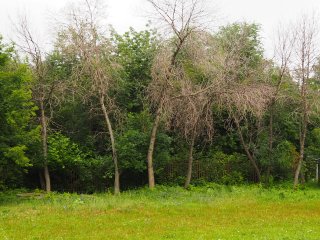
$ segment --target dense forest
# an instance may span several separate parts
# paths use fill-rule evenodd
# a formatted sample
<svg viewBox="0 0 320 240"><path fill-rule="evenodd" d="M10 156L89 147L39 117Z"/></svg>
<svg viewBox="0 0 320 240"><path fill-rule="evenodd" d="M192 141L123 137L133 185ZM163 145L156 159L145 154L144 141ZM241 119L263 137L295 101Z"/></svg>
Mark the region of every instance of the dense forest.
<svg viewBox="0 0 320 240"><path fill-rule="evenodd" d="M40 46L25 18L17 24L17 31L20 41L12 44L0 37L0 190L16 188L41 189L48 191L59 191L89 193L111 190L116 194L123 190L147 185L153 189L156 184L188 186L208 182L227 184L261 183L268 186L278 182L291 181L294 188L315 178L317 160L320 156L320 119L318 109L320 105L320 58L318 35L319 27L314 16L300 16L295 23L279 29L274 48L274 58L265 57L258 24L243 22L227 24L214 31L209 29L214 17L199 1L191 0L185 1L147 0L148 4L153 8L152 23L141 32L130 28L125 34L119 34L107 24L103 8L95 1L84 1L83 5L67 9L63 22L57 23L56 37L49 52Z"/></svg>

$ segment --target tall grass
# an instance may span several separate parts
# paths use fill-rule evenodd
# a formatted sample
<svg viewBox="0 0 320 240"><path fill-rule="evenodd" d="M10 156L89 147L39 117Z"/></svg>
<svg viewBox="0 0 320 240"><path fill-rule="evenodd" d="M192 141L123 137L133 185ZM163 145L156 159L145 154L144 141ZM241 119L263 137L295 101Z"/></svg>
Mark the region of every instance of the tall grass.
<svg viewBox="0 0 320 240"><path fill-rule="evenodd" d="M127 191L115 196L110 193L88 195L64 193L52 193L42 196L37 195L33 198L25 198L15 196L19 191L0 193L0 239L320 239L320 192L317 186L311 186L295 191L285 185L268 188L259 185L237 186L224 186L213 184L207 184L198 188L193 186L188 190L178 187L169 187L159 186L154 190L142 189Z"/></svg>

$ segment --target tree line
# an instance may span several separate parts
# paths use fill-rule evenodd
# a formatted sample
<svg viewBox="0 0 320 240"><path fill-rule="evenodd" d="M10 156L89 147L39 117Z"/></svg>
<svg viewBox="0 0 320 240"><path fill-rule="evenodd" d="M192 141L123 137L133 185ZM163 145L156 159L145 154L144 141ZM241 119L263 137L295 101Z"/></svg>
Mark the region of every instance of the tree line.
<svg viewBox="0 0 320 240"><path fill-rule="evenodd" d="M219 27L218 31L210 31L213 17L201 0L145 0L153 9L153 21L157 23L157 27L139 31L132 29L122 35L106 25L101 2L85 0L82 5L68 8L63 22L59 24L52 50L47 53L37 42L25 18L17 24L17 33L20 40L16 45L0 43L0 189L24 187L63 191L94 192L113 187L115 195L122 189L146 185L154 189L156 181L161 184L183 184L186 189L192 182L211 181L226 184L239 184L249 182L269 183L292 180L294 187L314 178L315 168L315 159L320 158L320 125L318 109L319 103L320 72L318 42L318 25L314 16L302 16L297 22L279 30L272 60L266 58L259 34L260 28L258 24L238 22ZM201 164L202 170L208 172L202 179L194 179L194 160Z"/></svg>

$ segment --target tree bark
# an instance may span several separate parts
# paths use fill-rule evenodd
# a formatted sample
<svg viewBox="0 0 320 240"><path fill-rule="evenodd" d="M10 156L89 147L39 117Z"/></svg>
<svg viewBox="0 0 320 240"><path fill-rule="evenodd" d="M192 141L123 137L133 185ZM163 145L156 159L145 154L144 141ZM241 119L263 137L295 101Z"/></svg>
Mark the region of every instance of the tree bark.
<svg viewBox="0 0 320 240"><path fill-rule="evenodd" d="M242 132L240 126L239 121L238 121L235 116L234 118L236 125L240 140L241 143L244 149L249 160L253 166L257 177L257 182L260 182L261 180L261 175L260 170L253 155L251 153L248 146L247 145L244 140Z"/></svg>
<svg viewBox="0 0 320 240"><path fill-rule="evenodd" d="M111 123L109 116L107 112L104 100L104 96L102 94L100 97L100 103L103 114L105 119L109 134L111 143L112 151L112 156L114 164L114 194L119 194L120 192L120 176L119 172L117 155L115 143L115 140Z"/></svg>
<svg viewBox="0 0 320 240"><path fill-rule="evenodd" d="M307 93L307 85L306 87L307 82L306 82L309 77L309 73L307 70L305 74L305 65L304 58L302 58L302 70L303 68L302 74L302 78L301 93L300 93L302 101L302 113L301 117L300 134L300 151L298 164L295 172L294 181L294 189L296 189L299 183L299 176L301 172L302 165L304 157L305 143L307 131L308 120L308 114Z"/></svg>
<svg viewBox="0 0 320 240"><path fill-rule="evenodd" d="M163 100L162 99L157 110L155 119L153 124L152 129L148 151L147 158L148 174L148 178L149 188L152 189L155 187L154 169L153 166L153 158L154 150L156 139L157 132L160 120L163 102L162 103Z"/></svg>
<svg viewBox="0 0 320 240"><path fill-rule="evenodd" d="M45 190L46 189L45 185L46 186L44 177L43 173L44 173L42 170L42 169L38 171L39 176L40 186L42 190Z"/></svg>
<svg viewBox="0 0 320 240"><path fill-rule="evenodd" d="M45 186L46 192L50 192L51 190L51 186L50 173L48 167L48 154L47 135L47 124L44 107L44 103L43 100L40 100L40 104L41 120L41 130L42 144L43 156L44 170Z"/></svg>
<svg viewBox="0 0 320 240"><path fill-rule="evenodd" d="M299 176L301 172L302 165L304 157L305 143L307 128L307 113L306 111L303 115L301 131L300 136L300 151L298 164L295 172L294 181L294 188L298 188L297 187L299 183Z"/></svg>
<svg viewBox="0 0 320 240"><path fill-rule="evenodd" d="M193 153L195 138L195 134L193 134L189 148L189 153L188 166L186 179L185 184L185 186L183 187L188 188L189 186L191 181L192 175L193 158Z"/></svg>
<svg viewBox="0 0 320 240"><path fill-rule="evenodd" d="M269 149L268 163L266 175L266 183L269 184L270 182L270 178L272 165L273 151L273 124L274 106L274 101L272 101L270 108L269 128Z"/></svg>

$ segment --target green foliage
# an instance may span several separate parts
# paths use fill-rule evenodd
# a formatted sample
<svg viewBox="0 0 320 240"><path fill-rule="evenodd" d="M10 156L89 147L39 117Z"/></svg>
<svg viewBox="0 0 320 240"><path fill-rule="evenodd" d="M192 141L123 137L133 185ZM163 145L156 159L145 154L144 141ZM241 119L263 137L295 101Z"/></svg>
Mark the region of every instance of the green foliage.
<svg viewBox="0 0 320 240"><path fill-rule="evenodd" d="M39 137L39 129L32 124L36 109L32 101L31 90L31 85L32 81L30 72L26 66L18 62L14 57L15 53L13 47L1 44L1 37L0 40L0 123L0 185L12 180L12 176L20 174L23 169L31 164L28 155L28 150L31 145L38 141Z"/></svg>
<svg viewBox="0 0 320 240"><path fill-rule="evenodd" d="M122 89L118 100L121 105L128 110L134 112L141 111L144 98L144 91L151 79L150 73L152 61L157 45L157 37L154 30L146 30L138 32L131 28L130 30L122 35L113 32L113 42L116 47L116 53L117 59L123 68L123 79L121 83Z"/></svg>
<svg viewBox="0 0 320 240"><path fill-rule="evenodd" d="M120 165L122 170L129 170L133 171L142 172L146 170L146 154L148 149L150 138L150 134L152 125L151 116L145 111L138 113L129 113L127 117L126 123L124 129L118 137L117 146L120 161ZM170 150L171 138L166 134L160 131L157 137L156 142L157 142L154 159L156 173L161 173L161 172L170 159Z"/></svg>
<svg viewBox="0 0 320 240"><path fill-rule="evenodd" d="M259 25L255 24L249 24L245 22L241 23L236 23L230 24L226 26L221 27L216 37L222 52L222 54L226 54L228 59L233 59L233 64L237 64L232 68L237 70L236 72L232 72L232 69L229 69L229 74L237 75L237 78L242 81L245 80L248 74L248 70L256 68L260 65L263 59L263 50L259 34L260 29Z"/></svg>
<svg viewBox="0 0 320 240"><path fill-rule="evenodd" d="M25 152L27 149L28 148L24 145L20 146L15 146L10 148L9 147L5 153L4 151L4 157L5 157L16 163L18 166L25 167L32 166L29 159L26 155Z"/></svg>
<svg viewBox="0 0 320 240"><path fill-rule="evenodd" d="M296 149L295 145L290 142L285 140L278 144L275 151L276 152L275 155L277 157L277 161L276 162L280 168L284 168L286 170L292 169L294 163L297 158L298 158L299 154Z"/></svg>
<svg viewBox="0 0 320 240"><path fill-rule="evenodd" d="M260 26L256 24L251 24L244 22L242 23L236 23L230 24L226 26L221 27L217 37L220 41L222 48L226 51L233 49L232 43L233 45L236 40L242 40L241 45L240 56L236 56L243 59L243 61L248 60L250 61L250 66L253 67L262 59L263 55L263 50L260 38L259 36Z"/></svg>
<svg viewBox="0 0 320 240"><path fill-rule="evenodd" d="M88 192L104 191L112 186L114 173L109 134L101 117L97 88L99 83L93 88L90 68L91 62L80 72L85 57L81 51L73 51L74 37L63 32L57 37L55 48L43 61L48 85L44 86L45 110L52 109L48 126L48 157L50 173L54 190L63 191ZM132 188L147 184L147 166L146 159L153 120L148 106L145 101L146 92L151 81L151 70L154 56L160 45L160 40L154 30L135 31L132 27L124 35L112 32L110 37L103 36L100 40L105 43L99 50L107 52L100 55L109 85L105 86L111 96L104 101L110 114L111 123L114 128L122 188ZM35 75L33 81L31 71L32 67L20 63L13 47L0 42L0 188L27 186L31 182L30 186L38 186L39 171L43 165L41 154L40 127L36 125L38 111L32 100L32 96L36 99L41 91ZM211 59L213 68L207 74L209 65L201 66L202 61L196 62L188 58L198 49L189 50L188 43L183 46L177 57L184 77L194 85L193 90L204 88L217 76L217 80L227 79L223 87L258 84L262 82L270 87L277 86L279 78L279 68L276 63L264 58L259 25L241 22L224 26L215 34L206 33L206 38L199 38L199 44L207 44L216 55ZM274 182L285 181L291 178L298 159L299 139L299 86L287 72L284 77L277 100L273 108L273 129L272 150L270 150L269 121L271 112L269 108L260 119L250 114L244 115L240 122L242 133L250 151L255 157L262 176L271 178ZM243 148L228 109L221 105L220 99L213 94L214 133L211 146L200 134L195 145L192 184L191 190L198 190L199 185L208 185L207 189L202 191L215 192L218 188L215 183L232 186L253 181L256 177ZM161 122L157 134L154 156L154 166L157 183L175 185L184 183L186 176L188 149L187 143L178 133L177 129L167 128ZM308 129L303 172L307 180L313 179L315 171L315 159L320 157L320 121L319 114L312 114ZM320 70L319 63L315 68L315 73L310 81L309 90L318 93ZM173 84L173 91L179 91L183 87ZM313 94L315 102L310 108L316 108L319 104ZM223 91L221 86L217 86L213 91ZM82 205L82 199L73 205ZM48 95L52 97L51 101L47 102ZM56 88L60 91L51 95ZM184 194L180 188L177 194ZM108 57L112 58L112 67Z"/></svg>
<svg viewBox="0 0 320 240"><path fill-rule="evenodd" d="M320 159L320 128L315 128L311 131L310 136L310 137L308 141L308 146L306 150L308 156L313 158L316 159Z"/></svg>
<svg viewBox="0 0 320 240"><path fill-rule="evenodd" d="M86 154L81 151L78 145L74 143L68 138L60 133L56 133L51 135L50 135L48 139L48 159L50 163L51 166L56 166L54 165L61 166L63 169L66 165L70 165L79 163L83 161L87 156Z"/></svg>
<svg viewBox="0 0 320 240"><path fill-rule="evenodd" d="M208 154L200 151L196 154L194 156L192 184L199 185L207 184L211 182L229 185L233 185L242 184L246 182L250 175L251 168L245 156L235 152L231 154L227 154L219 150L209 150ZM167 172L164 172L162 178L160 178L161 182L168 184L173 182L181 185L184 184L187 166L187 160L185 156L187 156L187 148L180 147L178 152L172 159L167 168Z"/></svg>
<svg viewBox="0 0 320 240"><path fill-rule="evenodd" d="M106 178L112 178L113 174L111 161L108 157L98 156L92 152L81 148L78 144L74 142L69 138L58 132L49 136L48 143L48 154L49 166L54 176L53 179L53 185L55 189L67 191L89 192L100 191L104 190Z"/></svg>

